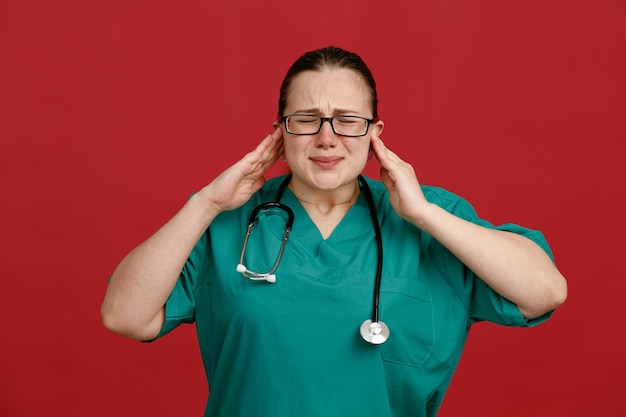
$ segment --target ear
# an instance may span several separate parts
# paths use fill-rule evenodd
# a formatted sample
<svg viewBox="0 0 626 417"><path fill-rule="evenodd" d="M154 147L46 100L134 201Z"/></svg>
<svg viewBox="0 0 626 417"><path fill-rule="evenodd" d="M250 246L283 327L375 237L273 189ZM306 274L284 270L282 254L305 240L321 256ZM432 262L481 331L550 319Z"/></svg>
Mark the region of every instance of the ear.
<svg viewBox="0 0 626 417"><path fill-rule="evenodd" d="M272 124L273 129L275 130L279 128L281 124L281 121L279 120L275 120Z"/></svg>
<svg viewBox="0 0 626 417"><path fill-rule="evenodd" d="M377 136L379 137L382 133L384 129L384 123L382 120L378 119L372 125L372 133Z"/></svg>

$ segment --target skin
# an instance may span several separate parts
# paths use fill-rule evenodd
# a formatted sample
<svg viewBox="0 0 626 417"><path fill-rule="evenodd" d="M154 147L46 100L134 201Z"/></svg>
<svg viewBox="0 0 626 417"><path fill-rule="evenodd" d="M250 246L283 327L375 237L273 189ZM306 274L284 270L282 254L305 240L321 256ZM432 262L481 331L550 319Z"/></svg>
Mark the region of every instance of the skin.
<svg viewBox="0 0 626 417"><path fill-rule="evenodd" d="M384 125L382 121L377 121L370 126L365 137L344 137L335 135L329 123L323 123L321 130L317 135L292 135L286 132L283 124L274 124L282 129L284 138L284 155L293 175L289 187L299 199L324 238L328 237L357 198L359 191L357 177L363 170L367 162L372 138L382 132ZM352 70L342 69L319 71L306 71L294 78L285 110L285 114L309 114L328 117L342 115L348 115L372 118L372 112L369 93L361 77Z"/></svg>
<svg viewBox="0 0 626 417"><path fill-rule="evenodd" d="M426 200L412 166L401 159L383 143L380 137L384 126L383 121L376 121L363 138L348 138L335 135L327 122L317 135L295 136L286 133L280 123L274 123L274 132L266 137L251 151L194 195L176 215L152 236L126 256L112 275L102 307L103 323L108 329L134 339L147 340L155 338L164 323L164 305L176 282L185 262L198 240L219 213L241 207L265 182L264 174L283 153L293 174L290 187L324 237L328 237L354 201L359 189L356 179L366 165L370 148L380 165L380 177L390 193L390 204L399 216L437 239L496 291L516 304L526 318L538 317L562 304L567 296L566 281L543 250L530 240L515 234L487 229L462 220ZM370 98L359 74L343 69L302 72L295 78L288 96L285 114L306 113L328 116L343 114L371 117Z"/></svg>
<svg viewBox="0 0 626 417"><path fill-rule="evenodd" d="M366 137L343 137L334 134L329 123L324 123L320 132L315 135L302 136L288 134L284 129L285 145L285 156L293 176L290 186L297 194L316 200L339 198L343 190L349 196L353 193L357 176L362 172L366 165L372 136L381 134L384 125L381 120L370 126ZM360 76L351 70L341 69L320 71L307 71L300 74L293 80L291 91L288 96L285 114L309 114L328 117L342 115L360 116L367 118L372 118L369 94Z"/></svg>

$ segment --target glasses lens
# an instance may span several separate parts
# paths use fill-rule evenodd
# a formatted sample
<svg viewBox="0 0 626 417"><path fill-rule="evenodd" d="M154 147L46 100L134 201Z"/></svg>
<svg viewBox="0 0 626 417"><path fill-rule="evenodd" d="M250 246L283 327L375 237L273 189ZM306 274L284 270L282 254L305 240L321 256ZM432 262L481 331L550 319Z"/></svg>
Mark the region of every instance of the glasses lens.
<svg viewBox="0 0 626 417"><path fill-rule="evenodd" d="M341 116L333 118L333 126L336 133L340 135L349 136L363 136L367 132L368 124L367 120L359 117L353 116Z"/></svg>
<svg viewBox="0 0 626 417"><path fill-rule="evenodd" d="M305 115L297 115L293 116L286 117L286 126L287 132L294 134L306 135L309 134L314 134L318 132L320 128L321 119L317 116Z"/></svg>
<svg viewBox="0 0 626 417"><path fill-rule="evenodd" d="M311 135L319 132L323 121L322 117L311 115L294 115L286 117L285 122L287 132L291 134L302 135ZM363 136L367 133L369 124L367 119L356 116L336 116L331 119L334 132L339 135L346 136Z"/></svg>

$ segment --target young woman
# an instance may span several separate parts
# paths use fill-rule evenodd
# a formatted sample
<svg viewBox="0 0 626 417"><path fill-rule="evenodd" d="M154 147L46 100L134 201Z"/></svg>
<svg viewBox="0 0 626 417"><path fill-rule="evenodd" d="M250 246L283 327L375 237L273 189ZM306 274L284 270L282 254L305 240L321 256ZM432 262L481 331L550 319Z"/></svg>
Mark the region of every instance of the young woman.
<svg viewBox="0 0 626 417"><path fill-rule="evenodd" d="M205 416L373 416L435 416L457 364L471 324L482 319L505 325L530 326L543 322L566 298L566 282L554 265L542 233L511 224L496 227L478 217L468 202L442 189L420 185L412 167L387 148L380 138L384 125L378 117L375 81L365 63L354 53L331 47L306 53L294 63L283 81L275 130L252 151L191 197L177 215L124 259L112 275L102 309L104 325L115 332L138 340L151 340L164 335L182 323L195 322L210 390ZM266 181L264 174L282 156L292 174ZM381 182L360 176L372 154L381 165ZM289 212L293 214L293 227L286 234ZM251 217L256 220L248 239L246 233Z"/></svg>

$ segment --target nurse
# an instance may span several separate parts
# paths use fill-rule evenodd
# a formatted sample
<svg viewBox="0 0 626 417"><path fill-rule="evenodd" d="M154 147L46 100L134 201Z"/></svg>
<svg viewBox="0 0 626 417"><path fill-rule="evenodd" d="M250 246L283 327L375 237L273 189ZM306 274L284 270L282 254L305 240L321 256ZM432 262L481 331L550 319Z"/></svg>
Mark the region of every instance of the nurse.
<svg viewBox="0 0 626 417"><path fill-rule="evenodd" d="M130 338L147 341L161 337L182 323L195 323L210 390L205 416L435 416L455 369L472 323L485 320L509 326L532 326L543 322L566 299L567 283L554 264L542 233L512 224L495 226L480 218L465 200L441 188L421 186L411 165L402 160L381 141L384 124L377 114L377 92L372 74L358 55L338 48L330 47L306 53L290 67L281 87L278 114L273 133L264 138L257 147L192 196L178 213L151 237L125 257L111 277L101 311L105 327ZM237 270L250 213L258 206L277 198L294 212L293 227L275 272L276 283L246 280ZM256 271L270 271L280 251L285 229L285 216L265 213L259 217L245 250L246 268ZM379 254L382 262L379 314L392 333L383 344L367 344L361 337L358 326L370 316ZM267 179L263 175L281 156L289 166L291 177ZM380 182L367 178L361 184L357 178L373 155L380 165ZM377 249L377 225L384 252Z"/></svg>

